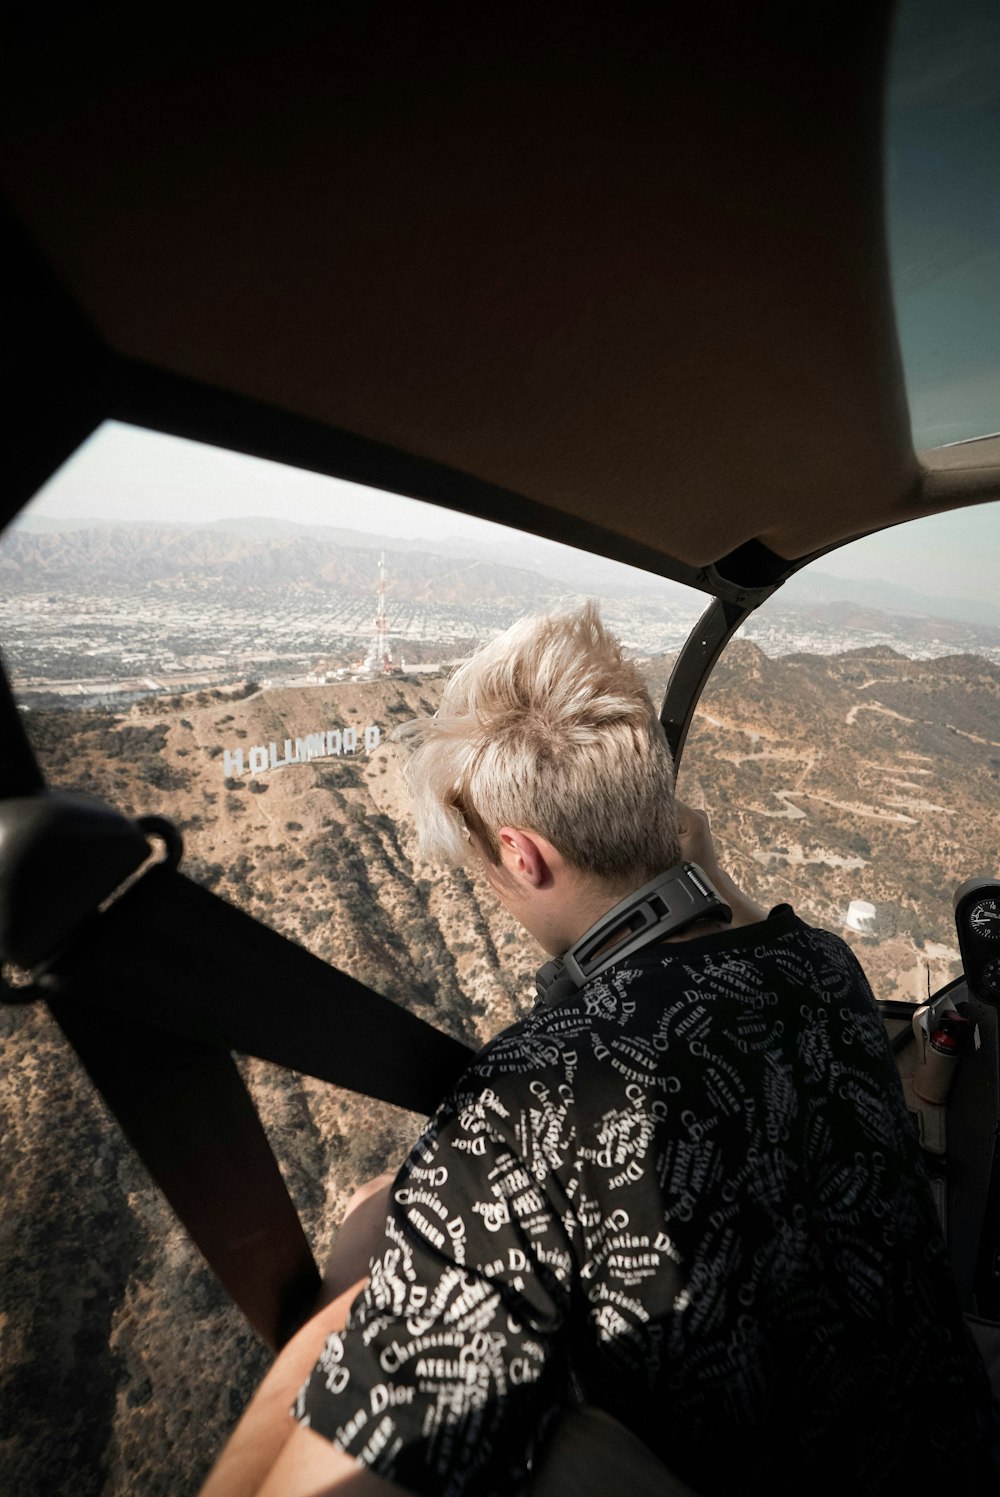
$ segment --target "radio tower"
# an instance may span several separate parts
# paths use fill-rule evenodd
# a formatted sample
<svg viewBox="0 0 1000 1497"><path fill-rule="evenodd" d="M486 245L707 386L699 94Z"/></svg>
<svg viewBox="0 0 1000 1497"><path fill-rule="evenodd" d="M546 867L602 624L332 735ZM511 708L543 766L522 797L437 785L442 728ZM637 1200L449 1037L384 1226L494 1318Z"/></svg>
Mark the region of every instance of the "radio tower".
<svg viewBox="0 0 1000 1497"><path fill-rule="evenodd" d="M399 673L399 668L394 665L391 652L385 608L386 583L385 574L384 550L379 557L375 623L372 640L364 664L365 670L375 675Z"/></svg>

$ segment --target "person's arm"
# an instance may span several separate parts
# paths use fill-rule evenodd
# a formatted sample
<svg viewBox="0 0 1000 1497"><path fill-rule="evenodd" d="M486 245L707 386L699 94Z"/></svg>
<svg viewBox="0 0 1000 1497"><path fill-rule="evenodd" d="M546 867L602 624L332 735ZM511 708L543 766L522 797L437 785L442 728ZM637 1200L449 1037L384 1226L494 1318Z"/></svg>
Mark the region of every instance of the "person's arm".
<svg viewBox="0 0 1000 1497"><path fill-rule="evenodd" d="M571 1399L565 1326L571 1295L575 1216L553 1166L552 1128L561 1120L529 1088L543 1075L555 1086L566 1079L562 1065L549 1077L514 1027L504 1047L498 1039L482 1057L443 1104L394 1183L382 1250L343 1330L328 1339L294 1406L305 1432L284 1446L263 1493L312 1493L338 1489L378 1492L379 1487L356 1487L358 1467L325 1464L312 1436L321 1437L400 1489L431 1494L447 1489L472 1494L519 1489L554 1419Z"/></svg>
<svg viewBox="0 0 1000 1497"><path fill-rule="evenodd" d="M732 909L734 927L755 923L766 919L767 912L739 888L735 881L721 868L711 834L708 815L704 810L696 810L676 800L678 838L683 859L699 864L721 897Z"/></svg>
<svg viewBox="0 0 1000 1497"><path fill-rule="evenodd" d="M361 1187L351 1200L326 1270L316 1313L283 1348L251 1401L201 1491L200 1497L252 1497L260 1491L280 1490L288 1497L335 1488L292 1484L292 1476L298 1468L302 1481L311 1482L326 1456L325 1477L331 1481L369 1477L362 1466L316 1435L305 1441L298 1437L309 1434L294 1423L289 1412L296 1394L317 1361L328 1334L343 1329L351 1305L366 1283L369 1262L382 1240L392 1177L386 1174ZM374 1476L370 1485L351 1486L351 1492L379 1494L402 1490ZM289 1470L284 1487L272 1488L273 1471Z"/></svg>
<svg viewBox="0 0 1000 1497"><path fill-rule="evenodd" d="M292 1421L289 1411L300 1386L316 1363L328 1334L343 1328L350 1305L364 1284L363 1279L318 1312L282 1349L251 1401L201 1491L200 1497L255 1497L260 1491L271 1491L271 1472L282 1467L286 1448L295 1435L305 1433ZM321 1453L347 1463L338 1474L336 1461L332 1461L327 1475L340 1479L361 1470L357 1463L326 1442L312 1436ZM382 1483L372 1492L399 1490ZM293 1487L284 1487L285 1497L292 1497Z"/></svg>

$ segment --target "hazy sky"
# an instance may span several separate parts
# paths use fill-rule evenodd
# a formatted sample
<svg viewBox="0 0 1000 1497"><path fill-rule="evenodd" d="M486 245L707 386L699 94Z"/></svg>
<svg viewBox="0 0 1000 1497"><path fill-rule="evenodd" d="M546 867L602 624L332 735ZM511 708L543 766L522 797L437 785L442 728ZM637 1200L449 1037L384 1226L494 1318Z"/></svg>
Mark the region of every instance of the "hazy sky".
<svg viewBox="0 0 1000 1497"><path fill-rule="evenodd" d="M998 595L997 574L1000 551L1000 502L913 521L856 542L823 556L814 565L816 570L837 576L861 579L885 579L919 589L932 595L977 597L995 604Z"/></svg>
<svg viewBox="0 0 1000 1497"><path fill-rule="evenodd" d="M132 520L203 524L218 520L263 517L382 535L391 540L459 541L474 552L569 581L573 588L600 595L602 588L620 584L643 587L643 573L607 559L582 555L570 547L427 503L315 473L114 422L103 424L37 494L20 518ZM660 596L694 591L660 577L650 578L650 589Z"/></svg>
<svg viewBox="0 0 1000 1497"><path fill-rule="evenodd" d="M421 502L255 458L116 423L105 423L39 492L29 507L31 516L206 523L216 519L264 516L415 539L459 537L487 548L516 536L510 529ZM917 521L852 544L821 558L816 567L827 574L864 579L886 578L940 596L959 594L997 600L997 560L1000 556L1000 504L990 504ZM525 565L532 548L544 548L546 543L524 536Z"/></svg>
<svg viewBox="0 0 1000 1497"><path fill-rule="evenodd" d="M283 518L298 524L318 524L413 538L459 536L478 538L493 532L503 535L505 528L421 502L265 460L109 421L84 444L32 501L32 514L107 519L146 519L198 524L218 519L263 516Z"/></svg>

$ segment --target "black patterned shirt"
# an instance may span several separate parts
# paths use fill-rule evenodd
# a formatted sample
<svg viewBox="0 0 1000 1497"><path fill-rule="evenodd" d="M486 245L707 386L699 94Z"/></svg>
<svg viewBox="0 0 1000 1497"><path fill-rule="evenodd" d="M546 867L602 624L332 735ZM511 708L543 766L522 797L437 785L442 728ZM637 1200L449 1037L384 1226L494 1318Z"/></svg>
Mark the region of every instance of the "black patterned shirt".
<svg viewBox="0 0 1000 1497"><path fill-rule="evenodd" d="M554 1008L539 1009L489 1043L441 1106L394 1182L384 1246L341 1334L332 1334L295 1407L296 1417L404 1489L442 1496L518 1492L554 1416L582 1399L618 1417L700 1494L745 1490L757 1479L795 1481L811 1493L890 1493L938 1478L960 1493L990 1398L981 1367L968 1342L884 1029L859 964L841 939L803 924L786 905L760 924L642 949Z"/></svg>

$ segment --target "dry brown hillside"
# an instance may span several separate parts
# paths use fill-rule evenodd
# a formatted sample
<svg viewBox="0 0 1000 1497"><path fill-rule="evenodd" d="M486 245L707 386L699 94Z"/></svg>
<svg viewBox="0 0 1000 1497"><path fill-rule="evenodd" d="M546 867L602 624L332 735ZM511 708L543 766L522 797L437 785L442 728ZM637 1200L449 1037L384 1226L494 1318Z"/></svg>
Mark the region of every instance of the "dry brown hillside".
<svg viewBox="0 0 1000 1497"><path fill-rule="evenodd" d="M539 952L469 874L425 866L416 855L397 751L387 740L394 723L436 706L440 680L407 678L259 692L207 691L142 703L126 714L32 712L25 719L52 782L97 794L129 813L161 812L181 825L191 875L375 988L474 1044L524 1010ZM182 1495L193 1492L267 1360L151 1186L42 1010L29 1006L0 1008L4 1270L2 1468L11 1493ZM1000 671L971 657L915 663L886 650L769 661L754 645L736 643L717 670L686 750L680 791L710 807L718 841L739 877L766 902L790 899L806 915L840 930L850 898L870 899L881 922L875 936L851 936L880 996L906 996L956 970L949 895L961 878L997 871L995 803L1000 769ZM324 1256L348 1195L360 1181L400 1157L420 1127L420 1118L256 1062L246 1072L318 1256ZM379 748L227 778L225 757L316 732L379 726ZM648 662L650 677L662 683L665 661Z"/></svg>
<svg viewBox="0 0 1000 1497"><path fill-rule="evenodd" d="M960 969L950 898L956 886L971 875L993 876L1000 870L996 809L1000 777L1000 669L974 656L914 662L884 647L829 657L792 656L772 661L751 643L736 641L713 674L684 755L680 792L711 807L716 837L738 876L766 903L790 901L804 917L844 933L865 966L877 997L913 999L951 979ZM876 932L862 936L844 929L842 921L853 898L876 905Z"/></svg>
<svg viewBox="0 0 1000 1497"><path fill-rule="evenodd" d="M4 1127L0 1169L5 1195L4 1318L0 1332L4 1381L4 1469L12 1492L180 1494L194 1490L266 1364L265 1356L145 1176L42 1009L0 1008ZM380 724L385 738L398 720L434 706L440 683L390 681L254 694L196 693L165 709L161 701L117 717L104 713L36 713L26 720L51 782L100 796L129 813L160 811L184 829L186 871L266 922L474 1045L505 1025L529 1002L530 977L540 957L530 941L464 871L426 867L415 859L394 747L296 765L258 776L223 778L224 752L333 727ZM251 1060L245 1065L251 1088L320 1262L353 1188L403 1156L423 1123L411 1114Z"/></svg>

